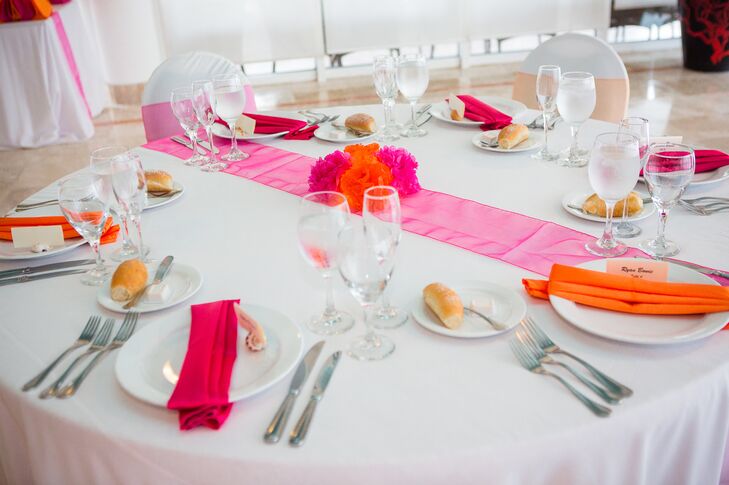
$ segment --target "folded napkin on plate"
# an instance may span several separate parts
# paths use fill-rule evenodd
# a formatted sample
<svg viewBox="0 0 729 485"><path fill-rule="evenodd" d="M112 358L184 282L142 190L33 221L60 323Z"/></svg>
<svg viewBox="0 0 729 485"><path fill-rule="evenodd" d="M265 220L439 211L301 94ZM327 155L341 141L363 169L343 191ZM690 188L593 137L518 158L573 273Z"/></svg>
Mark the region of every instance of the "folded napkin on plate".
<svg viewBox="0 0 729 485"><path fill-rule="evenodd" d="M729 311L729 287L699 284L658 282L555 264L551 270L549 280L540 280L522 279L526 291L532 296L545 299L552 295L560 297L589 306L627 313L672 315L708 313Z"/></svg>
<svg viewBox="0 0 729 485"><path fill-rule="evenodd" d="M695 152L696 165L695 169L695 173L701 173L713 171L721 167L729 165L729 155L719 150L696 149ZM641 169L641 175L644 173Z"/></svg>
<svg viewBox="0 0 729 485"><path fill-rule="evenodd" d="M0 240L5 240L12 241L12 235L11 228L16 227L48 226L59 225L62 227L64 239L69 239L81 237L79 233L70 225L64 216L42 216L38 217L4 217L0 218ZM104 229L100 240L101 244L112 243L116 241L118 233L120 229L119 225L113 225L113 217L108 217L105 223Z"/></svg>
<svg viewBox="0 0 729 485"><path fill-rule="evenodd" d="M232 371L237 355L237 317L233 304L240 300L222 300L220 301L191 306L191 325L187 351L175 389L167 404L168 409L179 410L179 426L181 430L188 430L200 426L204 426L213 429L219 429L227 418L232 407L228 395Z"/></svg>
<svg viewBox="0 0 729 485"><path fill-rule="evenodd" d="M489 130L500 129L512 123L511 117L469 95L456 95L460 100L464 102L465 106L465 118L475 121L479 121L483 123L480 127L485 131Z"/></svg>
<svg viewBox="0 0 729 485"><path fill-rule="evenodd" d="M256 121L254 133L259 134L273 134L288 131L284 138L287 139L310 139L318 126L314 125L307 128L307 122L295 119L265 115L257 113L242 113ZM227 127L229 125L219 117L217 121Z"/></svg>
<svg viewBox="0 0 729 485"><path fill-rule="evenodd" d="M0 23L7 22L46 19L51 15L53 11L50 0L4 0L0 2Z"/></svg>

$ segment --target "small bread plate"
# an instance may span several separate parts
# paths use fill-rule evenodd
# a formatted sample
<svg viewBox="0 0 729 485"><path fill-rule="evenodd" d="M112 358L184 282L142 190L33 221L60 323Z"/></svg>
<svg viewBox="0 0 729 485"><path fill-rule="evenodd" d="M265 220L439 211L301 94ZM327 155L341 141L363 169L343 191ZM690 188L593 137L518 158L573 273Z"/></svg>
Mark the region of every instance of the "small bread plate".
<svg viewBox="0 0 729 485"><path fill-rule="evenodd" d="M729 319L729 312L689 315L644 315L624 313L585 306L556 296L550 296L550 302L557 313L572 325L594 335L616 341L647 345L669 345L694 341L706 338L721 330ZM692 269L677 265L669 262L668 281L673 282L680 282L713 285L719 285L714 280ZM598 271L606 271L607 259L590 261L579 265L577 267ZM621 258L616 261L624 260L634 263L635 258Z"/></svg>
<svg viewBox="0 0 729 485"><path fill-rule="evenodd" d="M465 307L472 307L505 328L497 330L482 318L466 311L462 325L455 329L450 329L444 326L434 312L425 303L421 296L411 304L411 313L415 321L423 327L435 333L451 337L471 339L496 336L509 331L519 324L526 314L526 304L523 298L516 292L500 285L479 281L469 281L450 286L460 297Z"/></svg>
<svg viewBox="0 0 729 485"><path fill-rule="evenodd" d="M55 256L69 251L82 245L86 242L82 237L64 240L63 246L53 247L46 251L40 252L34 252L29 248L15 248L12 241L0 241L0 260L27 260Z"/></svg>
<svg viewBox="0 0 729 485"><path fill-rule="evenodd" d="M158 322L146 326L135 333L119 352L115 367L116 378L122 387L135 398L156 406L165 407L175 387L187 350L190 331L190 317L187 311L185 316L175 313ZM244 310L258 321L263 328L267 339L266 348L258 352L250 352L245 345L246 331L239 325L237 357L232 372L228 400L235 402L260 393L276 383L291 371L300 358L304 346L300 329L289 318L274 310L256 305L243 305Z"/></svg>
<svg viewBox="0 0 729 485"><path fill-rule="evenodd" d="M330 124L322 124L314 133L315 137L321 140L334 143L354 143L370 139L378 133L358 135L347 129L342 126L333 126Z"/></svg>
<svg viewBox="0 0 729 485"><path fill-rule="evenodd" d="M473 137L472 140L473 145L483 150L502 153L513 153L534 150L540 148L543 144L541 140L538 136L532 136L531 131L528 138L510 149L505 149L498 146L490 146L482 144L482 141L496 139L500 130L490 130L478 134Z"/></svg>
<svg viewBox="0 0 729 485"><path fill-rule="evenodd" d="M173 189L171 192L172 195L160 194L162 195L155 195L147 194L147 203L144 210L160 207L168 204L176 200L181 197L185 189L185 188L179 181L173 181Z"/></svg>
<svg viewBox="0 0 729 485"><path fill-rule="evenodd" d="M251 141L281 137L287 134L288 130L269 134L255 134L237 137L237 141ZM231 140L232 136L230 129L226 126L219 122L215 122L212 126L212 131L215 136ZM287 112L266 112L264 113L257 113L259 114L287 118L300 121L308 121L307 119L297 113Z"/></svg>
<svg viewBox="0 0 729 485"><path fill-rule="evenodd" d="M588 193L584 192L571 192L564 196L562 200L562 206L565 211L579 218L591 221L605 223L605 217L601 217L584 212L581 208L587 198L591 196L592 192ZM649 217L654 214L656 209L653 203L644 203L642 209L638 212L630 216L626 217L625 221L638 221ZM617 222L621 221L622 214L615 213L613 220Z"/></svg>
<svg viewBox="0 0 729 485"><path fill-rule="evenodd" d="M130 310L142 313L147 313L162 310L178 304L193 296L200 288L202 284L202 275L193 267L175 261L163 282L170 288L170 296L162 303L147 302L144 297ZM125 313L131 311L123 308L127 301L118 302L111 299L110 280L98 289L97 298L98 303L105 308L112 311ZM151 261L146 263L148 270L148 283L152 283L159 261Z"/></svg>
<svg viewBox="0 0 729 485"><path fill-rule="evenodd" d="M511 99L493 96L478 96L477 99L490 106L514 118L528 109L523 103ZM460 121L453 120L450 115L450 108L446 100L435 104L430 109L431 114L436 118L445 122L457 125L475 127L481 125L483 122L470 120L466 118Z"/></svg>

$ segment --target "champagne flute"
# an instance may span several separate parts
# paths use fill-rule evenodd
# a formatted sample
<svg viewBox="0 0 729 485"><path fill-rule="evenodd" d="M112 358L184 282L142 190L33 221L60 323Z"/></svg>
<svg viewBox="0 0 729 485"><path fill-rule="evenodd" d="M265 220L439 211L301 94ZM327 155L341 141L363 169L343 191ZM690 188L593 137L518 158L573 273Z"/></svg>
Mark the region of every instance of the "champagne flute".
<svg viewBox="0 0 729 485"><path fill-rule="evenodd" d="M401 208L397 190L390 186L376 186L367 189L364 194L363 209L362 216L366 230L377 235L377 239L381 245L378 249L378 258L384 262L395 257L389 253L396 250L401 237ZM374 310L372 317L372 324L375 328L386 329L399 327L407 321L408 317L406 313L390 304L387 296L387 292L383 290L381 305ZM387 274L388 283L391 277L394 267L394 262Z"/></svg>
<svg viewBox="0 0 729 485"><path fill-rule="evenodd" d="M543 65L539 67L536 83L536 93L538 102L542 111L544 130L544 145L540 151L533 155L533 158L545 161L555 161L558 157L558 155L551 153L548 148L548 128L550 119L556 109L556 100L559 86L561 71L559 66L553 65Z"/></svg>
<svg viewBox="0 0 729 485"><path fill-rule="evenodd" d="M631 134L619 132L620 133L605 133L598 136L595 141L592 151L588 168L588 174L591 186L596 193L606 204L606 220L604 232L600 239L585 244L587 251L595 255L605 257L615 257L624 254L627 250L626 246L614 239L612 229L613 211L616 203L627 196L636 184L640 169L639 141L637 137Z"/></svg>
<svg viewBox="0 0 729 485"><path fill-rule="evenodd" d="M649 120L639 117L629 117L621 120L619 127L619 131L629 133L635 135L639 140L639 149L642 167L645 163L649 144ZM615 236L625 238L637 237L642 231L640 227L626 220L628 215L628 205L626 200L623 207L621 222L615 226L614 232Z"/></svg>
<svg viewBox="0 0 729 485"><path fill-rule="evenodd" d="M246 101L246 97L240 76L236 75L215 77L213 82L215 91L216 105L216 112L218 116L225 120L229 127L232 136L231 147L229 151L222 159L228 161L239 161L247 158L250 156L237 148L237 138L236 123L238 118L242 113L244 109Z"/></svg>
<svg viewBox="0 0 729 485"><path fill-rule="evenodd" d="M349 218L349 207L345 196L337 192L324 191L308 194L301 199L297 229L299 248L306 261L320 272L325 281L326 287L326 307L322 314L312 317L308 322L309 329L318 334L325 335L340 334L352 328L354 321L353 316L335 309L333 283L332 278L337 269L338 234L345 226Z"/></svg>
<svg viewBox="0 0 729 485"><path fill-rule="evenodd" d="M192 103L192 89L188 87L177 88L172 90L170 102L173 113L188 137L192 145L193 153L184 163L189 166L195 166L205 162L206 158L198 153L197 134L200 124L195 113Z"/></svg>
<svg viewBox="0 0 729 485"><path fill-rule="evenodd" d="M110 277L109 269L104 265L99 251L100 239L109 216L108 205L105 198L101 196L99 190L102 184L102 177L92 173L80 173L70 177L60 184L58 198L60 207L64 215L73 228L88 242L95 254L96 260L96 266L82 275L81 282L86 285L93 286L99 286Z"/></svg>
<svg viewBox="0 0 729 485"><path fill-rule="evenodd" d="M395 345L389 338L375 333L371 324L370 311L386 287L391 266L391 258L382 261L383 255L392 255L393 251L383 251L388 242L380 238L385 234L379 232L366 230L364 223L360 220L352 220L341 232L339 236L339 271L347 287L363 308L366 333L352 342L349 349L349 355L360 360L379 360L388 356L394 351Z"/></svg>
<svg viewBox="0 0 729 485"><path fill-rule="evenodd" d="M192 87L192 101L194 110L200 123L205 129L211 149L206 162L201 168L203 171L212 172L218 171L227 168L227 164L217 161L215 153L215 146L213 141L212 126L216 118L216 100L213 83L210 80L194 81Z"/></svg>
<svg viewBox="0 0 729 485"><path fill-rule="evenodd" d="M403 137L421 137L426 135L427 131L417 126L415 118L415 106L418 100L425 92L427 88L429 80L428 69L425 57L419 54L407 54L399 57L397 71L397 84L400 91L410 104L411 112L411 119L402 133Z"/></svg>
<svg viewBox="0 0 729 485"><path fill-rule="evenodd" d="M654 144L649 147L647 160L643 170L643 175L652 199L659 212L659 224L656 238L641 242L639 246L646 252L659 259L677 254L679 249L677 244L665 239L665 227L670 209L679 201L685 189L692 180L695 170L695 155L693 149L685 145L669 143Z"/></svg>
<svg viewBox="0 0 729 485"><path fill-rule="evenodd" d="M572 144L565 154L564 158L559 159L559 165L570 167L581 167L586 165L589 157L589 151L579 148L578 137L580 127L591 115L594 110L596 102L595 80L592 74L585 72L569 72L562 75L557 96L557 107L563 120L571 125L572 137Z"/></svg>
<svg viewBox="0 0 729 485"><path fill-rule="evenodd" d="M378 96L382 101L385 122L376 140L386 142L393 141L399 139L398 126L394 123L393 114L393 110L398 89L397 84L397 67L396 60L393 56L387 55L375 57L373 67L373 79L376 92Z"/></svg>
<svg viewBox="0 0 729 485"><path fill-rule="evenodd" d="M117 202L126 216L135 226L137 230L139 253L142 260L150 250L143 245L141 222L141 214L146 204L147 191L146 180L140 157L131 153L128 157L112 160L112 187Z"/></svg>

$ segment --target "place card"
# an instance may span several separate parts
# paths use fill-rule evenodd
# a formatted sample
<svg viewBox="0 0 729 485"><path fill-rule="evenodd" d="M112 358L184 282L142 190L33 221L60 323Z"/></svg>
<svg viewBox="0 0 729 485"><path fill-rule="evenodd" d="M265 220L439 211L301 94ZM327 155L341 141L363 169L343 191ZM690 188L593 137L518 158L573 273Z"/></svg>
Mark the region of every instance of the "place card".
<svg viewBox="0 0 729 485"><path fill-rule="evenodd" d="M237 120L236 124L236 128L240 135L245 136L250 136L254 134L256 122L255 120L245 115L241 115Z"/></svg>
<svg viewBox="0 0 729 485"><path fill-rule="evenodd" d="M19 249L24 248L31 248L35 246L46 246L51 247L64 245L63 229L61 225L55 225L53 226L38 226L16 227L11 227L11 233L14 247Z"/></svg>
<svg viewBox="0 0 729 485"><path fill-rule="evenodd" d="M451 118L457 121L459 121L463 119L465 115L465 103L456 96L455 94L451 93L448 98L449 107Z"/></svg>
<svg viewBox="0 0 729 485"><path fill-rule="evenodd" d="M631 261L621 260L608 260L607 265L607 273L633 277L635 278L663 282L667 281L669 267L667 262L663 261L655 261L637 258Z"/></svg>

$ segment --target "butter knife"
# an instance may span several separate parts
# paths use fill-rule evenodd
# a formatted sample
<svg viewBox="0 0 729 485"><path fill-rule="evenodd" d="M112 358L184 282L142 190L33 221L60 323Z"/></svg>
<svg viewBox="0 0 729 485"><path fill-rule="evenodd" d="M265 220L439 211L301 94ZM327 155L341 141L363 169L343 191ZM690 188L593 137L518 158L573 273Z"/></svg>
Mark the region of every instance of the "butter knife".
<svg viewBox="0 0 729 485"><path fill-rule="evenodd" d="M320 341L309 350L298 366L290 385L288 393L286 397L275 414L264 435L264 441L268 443L277 443L287 422L296 399L308 377L324 345L325 341Z"/></svg>
<svg viewBox="0 0 729 485"><path fill-rule="evenodd" d="M210 142L198 139L198 146L202 146L205 150L211 151L211 146ZM218 154L220 150L216 147L214 146L212 147L213 149L215 154Z"/></svg>
<svg viewBox="0 0 729 485"><path fill-rule="evenodd" d="M305 409L291 433L289 442L291 446L301 446L304 442L317 405L322 398L341 356L341 352L337 351L328 358L320 372L308 403Z"/></svg>
<svg viewBox="0 0 729 485"><path fill-rule="evenodd" d="M76 269L72 270L68 270L55 272L37 274L27 275L22 275L1 280L0 281L0 286L4 286L12 284L21 283L43 279L82 273L86 272L86 269Z"/></svg>
<svg viewBox="0 0 729 485"><path fill-rule="evenodd" d="M179 136L173 136L172 135L171 140L184 146L192 150L193 148L192 144L183 138ZM198 150L197 150L200 155L205 155L206 153L204 149L198 146Z"/></svg>
<svg viewBox="0 0 729 485"><path fill-rule="evenodd" d="M22 268L0 271L0 279L2 279L15 276L41 273L59 269L81 266L95 263L95 259L88 259L86 260L77 260L53 263L32 267L30 266Z"/></svg>
<svg viewBox="0 0 729 485"><path fill-rule="evenodd" d="M170 255L164 258L158 267L153 282L147 285L141 290L128 302L121 308L127 310L135 306L138 302L146 293L150 286L161 283L168 273L171 267L174 257Z"/></svg>

